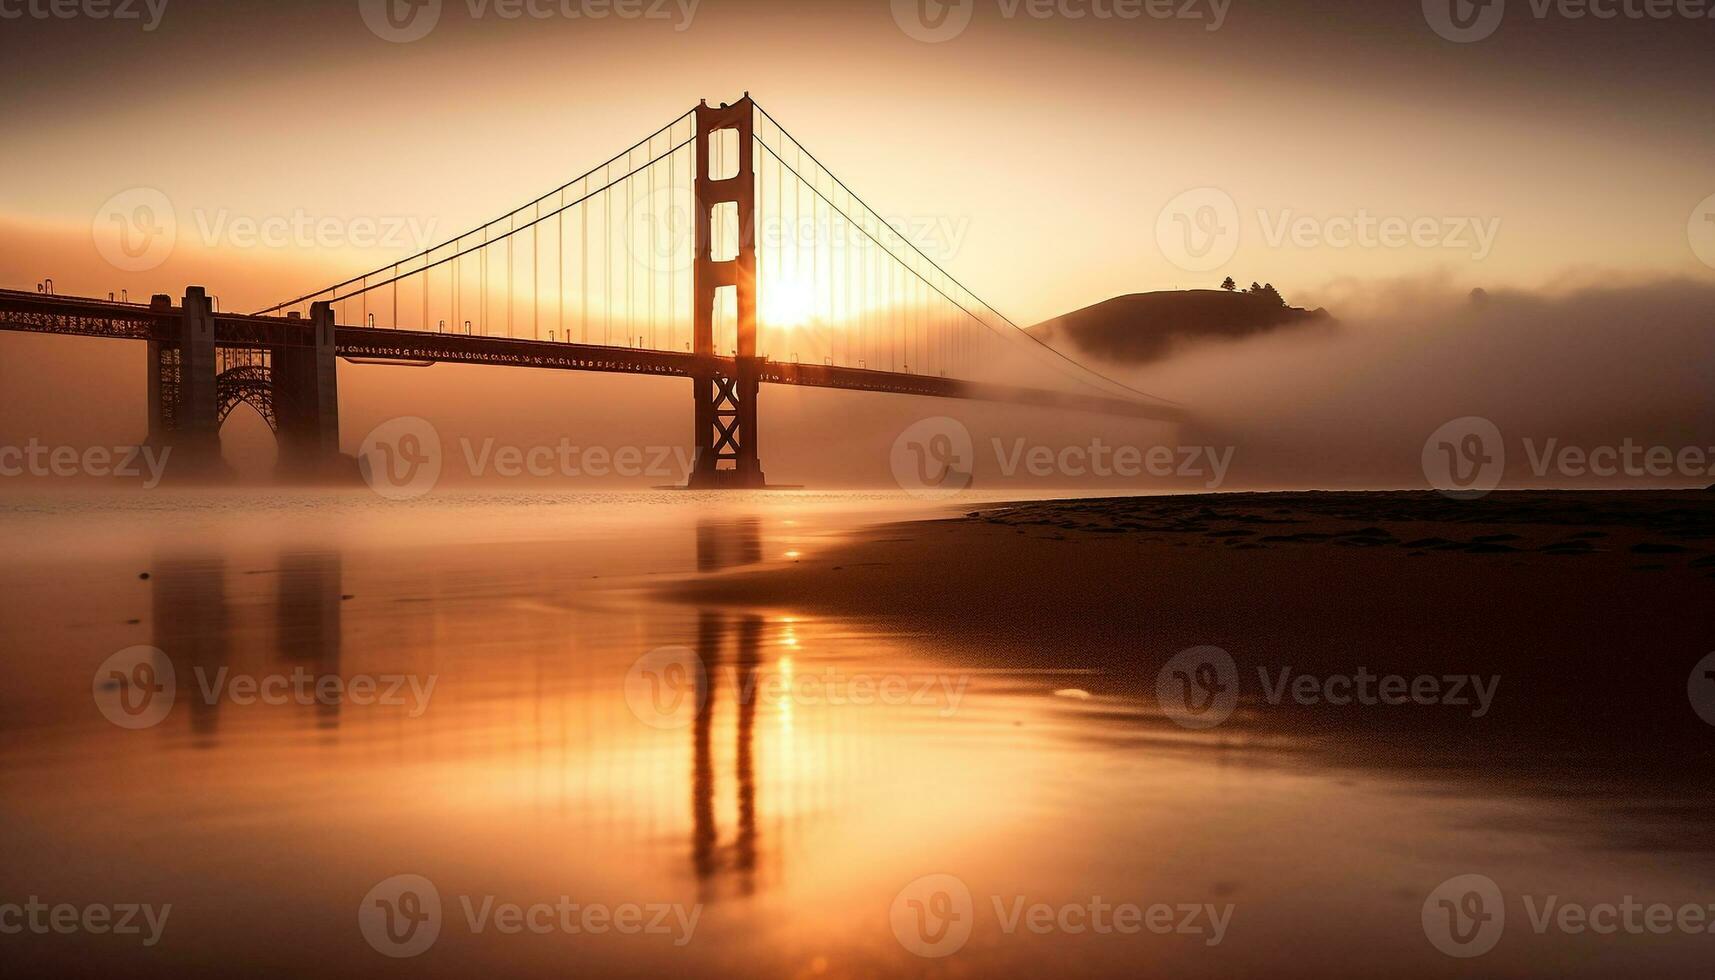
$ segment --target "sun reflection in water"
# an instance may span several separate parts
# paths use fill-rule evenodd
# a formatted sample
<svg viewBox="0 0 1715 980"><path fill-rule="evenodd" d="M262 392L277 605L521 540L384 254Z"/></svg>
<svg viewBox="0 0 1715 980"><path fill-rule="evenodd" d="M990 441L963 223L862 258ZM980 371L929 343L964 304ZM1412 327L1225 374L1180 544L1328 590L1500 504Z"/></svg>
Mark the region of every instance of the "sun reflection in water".
<svg viewBox="0 0 1715 980"><path fill-rule="evenodd" d="M782 740L780 748L783 763L789 768L795 767L795 757L793 733L794 724L792 699L788 697L780 697L778 707ZM779 659L777 668L780 674L784 690L791 691L795 678L795 670L793 658L789 656L784 656ZM796 641L791 641L794 646Z"/></svg>

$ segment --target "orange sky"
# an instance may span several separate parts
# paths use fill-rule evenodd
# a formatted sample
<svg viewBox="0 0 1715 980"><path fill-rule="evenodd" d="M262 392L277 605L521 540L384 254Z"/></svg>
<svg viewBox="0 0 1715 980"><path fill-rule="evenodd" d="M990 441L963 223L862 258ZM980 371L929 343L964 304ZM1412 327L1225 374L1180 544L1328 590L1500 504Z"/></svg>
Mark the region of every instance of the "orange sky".
<svg viewBox="0 0 1715 980"><path fill-rule="evenodd" d="M732 99L747 89L882 214L945 230L945 266L1014 319L1028 323L1117 294L1151 288L1272 280L1293 300L1318 298L1324 283L1448 270L1471 285L1540 285L1575 267L1711 275L1687 239L1694 208L1715 190L1715 122L1705 75L1715 22L1573 22L1514 11L1495 36L1478 44L1449 44L1430 31L1417 4L1234 3L1215 32L1205 20L1004 17L1005 4L976 2L970 28L943 44L908 37L888 3L759 3L704 0L685 24L682 5L664 7L668 19L506 18L449 0L429 37L400 45L377 38L351 2L170 4L155 31L111 21L1 21L10 135L0 150L0 285L25 288L52 274L61 292L146 294L203 282L232 309L256 307L412 253L416 240L369 248L266 247L233 240L230 222L294 218L392 222L451 236L547 191L675 117L699 98ZM179 217L178 245L159 268L129 274L104 262L90 240L93 219L114 195L140 186L163 192ZM1217 187L1235 203L1241 234L1234 256L1211 271L1175 266L1155 233L1163 207L1185 189ZM1492 247L1343 247L1270 238L1302 216L1461 223L1493 229Z"/></svg>

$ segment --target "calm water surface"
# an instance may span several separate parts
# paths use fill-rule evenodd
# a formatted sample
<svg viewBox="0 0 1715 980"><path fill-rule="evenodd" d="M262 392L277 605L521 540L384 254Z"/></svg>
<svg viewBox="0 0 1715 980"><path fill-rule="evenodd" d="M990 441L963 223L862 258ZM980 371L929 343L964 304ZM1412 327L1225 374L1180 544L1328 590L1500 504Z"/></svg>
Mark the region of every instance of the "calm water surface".
<svg viewBox="0 0 1715 980"><path fill-rule="evenodd" d="M1479 868L1504 883L1579 901L1699 902L1709 892L1706 860L1611 848L1566 798L1502 793L1461 775L1327 770L1289 742L1220 741L1177 732L1146 705L1078 697L1079 677L977 669L938 655L936 637L895 635L786 608L690 608L656 598L661 583L812 556L878 523L936 513L929 505L858 494L442 496L417 504L308 493L0 499L8 560L0 571L0 818L0 902L172 905L156 944L120 935L0 934L0 954L23 971L147 974L868 976L873 975L1603 975L1618 971L1702 976L1715 936L1538 936L1515 901L1503 944L1479 961L1452 960L1429 945L1421 919L1425 895L1444 879ZM341 689L331 697L250 698L244 684L274 679ZM1038 902L1056 910L1046 935L1008 917ZM1098 930L1129 903L1161 928ZM171 671L170 697L140 710L140 686ZM588 906L640 917L642 932L584 918Z"/></svg>

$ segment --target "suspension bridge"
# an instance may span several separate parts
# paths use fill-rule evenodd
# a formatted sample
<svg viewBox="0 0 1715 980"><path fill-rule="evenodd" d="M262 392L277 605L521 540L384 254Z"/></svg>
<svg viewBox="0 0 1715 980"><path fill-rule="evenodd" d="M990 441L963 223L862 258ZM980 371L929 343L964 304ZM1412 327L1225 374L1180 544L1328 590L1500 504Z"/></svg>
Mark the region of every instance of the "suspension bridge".
<svg viewBox="0 0 1715 980"><path fill-rule="evenodd" d="M333 472L340 458L336 361L420 365L457 363L682 377L693 381L693 488L765 486L758 448L758 393L767 383L1011 403L1165 421L1180 420L1181 408L1109 380L1046 346L979 298L849 189L748 95L735 104L698 105L617 156L506 215L409 258L247 315L220 311L205 289L191 286L180 300L157 294L148 305L0 289L0 329L146 341L150 439L194 460L218 458L220 427L236 405L250 404L276 432L283 469L305 475Z"/></svg>

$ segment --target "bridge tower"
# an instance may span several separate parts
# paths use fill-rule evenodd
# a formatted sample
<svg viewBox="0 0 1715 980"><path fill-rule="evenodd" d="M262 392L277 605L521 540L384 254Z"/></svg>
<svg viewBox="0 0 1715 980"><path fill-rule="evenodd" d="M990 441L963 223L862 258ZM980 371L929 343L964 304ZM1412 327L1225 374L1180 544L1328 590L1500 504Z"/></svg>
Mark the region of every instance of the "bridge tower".
<svg viewBox="0 0 1715 980"><path fill-rule="evenodd" d="M694 301L694 352L712 366L693 380L695 417L693 469L688 483L691 488L761 488L765 482L758 456L757 409L761 362L756 353L756 288L754 132L754 105L748 93L736 104L710 108L705 101L694 110L695 134ZM736 339L733 371L718 366L714 330L716 307L725 303L728 289L736 296ZM724 208L737 223L737 254L716 258L715 249L730 244L714 240L716 210ZM736 133L736 170L718 174L711 170L712 141L727 138Z"/></svg>
<svg viewBox="0 0 1715 980"><path fill-rule="evenodd" d="M289 479L341 478L335 317L330 303L315 303L308 321L289 320L303 324L270 340L254 337L234 346L217 342L216 313L204 287L188 287L175 323L176 337L149 342L147 369L150 444L173 448L168 470L175 475L196 478L218 475L223 469L220 456L220 431L227 414L240 402L251 403L275 431L279 453L279 472ZM157 295L151 304L156 313L171 313L172 302L169 296Z"/></svg>
<svg viewBox="0 0 1715 980"><path fill-rule="evenodd" d="M189 287L182 303L175 339L148 342L147 379L149 405L148 436L150 444L173 449L168 466L182 472L203 473L217 465L219 457L219 436L215 332L212 302L202 287ZM164 312L171 309L171 297L159 294L152 299L152 308Z"/></svg>
<svg viewBox="0 0 1715 980"><path fill-rule="evenodd" d="M332 476L339 461L339 422L335 318L331 304L320 302L313 304L307 326L310 331L309 346L282 346L271 349L271 371L280 468L286 476L305 478Z"/></svg>

